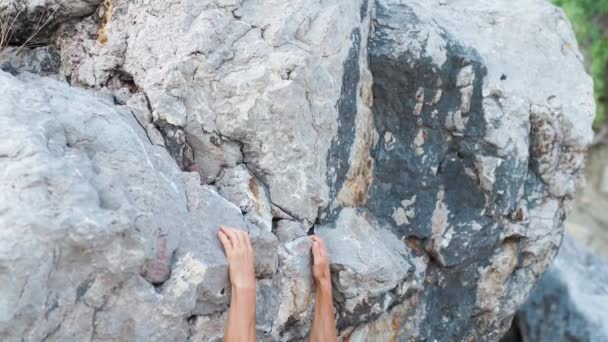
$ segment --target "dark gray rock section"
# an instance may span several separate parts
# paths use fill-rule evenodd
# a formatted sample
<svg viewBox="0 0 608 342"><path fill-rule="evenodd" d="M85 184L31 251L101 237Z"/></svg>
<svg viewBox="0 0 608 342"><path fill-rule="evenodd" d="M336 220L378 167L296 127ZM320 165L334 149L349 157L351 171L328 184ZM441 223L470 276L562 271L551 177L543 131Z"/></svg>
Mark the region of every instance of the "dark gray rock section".
<svg viewBox="0 0 608 342"><path fill-rule="evenodd" d="M430 285L426 288L428 301L426 307L428 317L433 317L438 319L428 319L422 324L417 341L461 341L470 331L473 321L471 317L475 311L477 284L479 277L477 270L484 262L454 268L441 274L439 268L431 269Z"/></svg>
<svg viewBox="0 0 608 342"><path fill-rule="evenodd" d="M38 74L42 76L47 76L57 74L61 66L61 59L58 51L52 45L32 48L10 47L3 48L0 52L0 69L15 75L22 72L28 72Z"/></svg>
<svg viewBox="0 0 608 342"><path fill-rule="evenodd" d="M342 186L348 173L350 152L355 139L355 123L357 112L358 85L360 77L360 69L359 62L361 38L360 30L356 27L351 34L352 46L349 51L348 57L344 63L341 94L336 106L338 111L338 131L332 142L327 158L328 177L330 188L330 198L335 199L339 190ZM335 220L338 210L334 210L325 215L324 221L326 222ZM332 181L332 168L335 173L335 182Z"/></svg>
<svg viewBox="0 0 608 342"><path fill-rule="evenodd" d="M187 136L183 129L165 122L158 122L157 127L163 136L165 143L165 145L170 154L175 160L179 167L184 171L193 171L192 167L195 165L194 160L194 153L190 145L187 140Z"/></svg>
<svg viewBox="0 0 608 342"><path fill-rule="evenodd" d="M411 297L416 290L408 291L403 295L399 293L399 288L398 286L380 296L370 298L355 306L352 311L345 307L339 293L336 294L335 304L338 308L337 321L337 329L342 330L351 326L355 326L371 322L379 318L384 313L403 303ZM374 306L381 308L386 301L392 301L391 303L384 312L376 312L373 309Z"/></svg>
<svg viewBox="0 0 608 342"><path fill-rule="evenodd" d="M367 16L369 7L369 0L364 0L361 6L360 11L360 16L362 23L364 19Z"/></svg>
<svg viewBox="0 0 608 342"><path fill-rule="evenodd" d="M479 218L479 214L485 203L481 189L463 174L466 167L473 168L473 155L485 146L478 145L484 134L485 122L482 110L481 82L485 71L480 56L472 49L467 49L453 41L448 48L448 59L443 66L437 66L428 58L417 59L414 55L404 54L395 59L390 55L395 43L389 34L392 27L378 24L370 42L370 64L374 78L374 103L373 110L376 128L381 138L389 131L397 139L391 151L386 150L384 144L379 143L374 155L376 162L368 206L377 218L391 223L394 206L406 198L416 197L415 216L409 225L399 228L392 224L399 236L426 238L431 235L431 218L440 186L445 186L447 206L454 209L452 222L470 222ZM448 113L458 111L461 95L455 83L458 70L471 64L477 74L469 119L463 137L454 136L444 125ZM443 83L443 96L437 105L425 105L420 115L415 115L417 91L423 87L425 99L434 97L438 82ZM426 136L422 154L417 155L412 147L419 129L425 129ZM395 10L377 6L377 17L389 16L396 19ZM402 22L418 23L416 16L408 10L402 13Z"/></svg>
<svg viewBox="0 0 608 342"><path fill-rule="evenodd" d="M454 241L446 251L448 265L456 265L470 259L481 259L494 248L498 238L498 233L494 217L482 214L486 204L485 195L478 182L465 173L465 169L475 170L474 159L476 155L494 155L494 147L483 143L486 122L483 114L481 89L483 78L486 72L483 61L476 51L450 40L446 33L443 38L448 42L447 61L441 66L436 65L428 58L417 59L413 54L404 53L396 59L391 54L395 42L391 38L390 31L403 25L382 25L391 20L402 22L416 23L419 19L407 7L393 8L377 7L377 17L386 19L375 26L376 30L370 41L370 63L374 78L374 104L373 109L375 126L381 138L389 131L397 140L389 152L383 143L379 143L373 154L376 162L368 207L375 217L391 225L399 237L429 238L432 231L431 220L439 189L444 188L446 205L450 211L449 218L450 226L455 228ZM456 134L445 125L447 115L457 111L461 104L461 94L456 82L458 71L470 64L476 74L470 112L466 114L468 118L463 134ZM394 207L403 200L417 196L414 205L415 216L410 219L410 224L397 226L392 217ZM420 115L415 115L417 93L422 87L425 99L433 98L440 82L443 93L441 100L432 106L425 103ZM518 186L518 185L497 183L490 195L498 196L510 196L503 206L515 206L515 191L502 191L508 187ZM413 147L416 136L421 129L426 133L422 153L417 154ZM470 222L476 222L485 228L478 231L470 230ZM511 171L509 164L501 171L501 176ZM462 249L464 240L476 244Z"/></svg>
<svg viewBox="0 0 608 342"><path fill-rule="evenodd" d="M475 164L476 158L480 156L497 157L496 147L484 142L487 122L484 116L482 86L486 71L485 63L476 50L461 44L444 31L441 36L446 43L446 62L437 66L430 57L425 57L424 45L420 55L410 50L396 56L393 30L405 31L414 39L419 39L415 24L422 24L408 6L383 7L380 2L376 10L375 30L369 41L370 65L374 78L373 92L374 96L373 115L380 142L374 152L375 168L367 208L377 219L391 227L397 236L427 242L432 233L432 218L440 190L444 191L444 202L449 211L448 224L454 231L449 245L441 249L442 265L436 260L428 273L431 280L427 288L427 317L439 318L425 321L421 326L420 339L439 340L462 340L469 335L477 313L477 285L480 279L479 269L487 266L499 242L501 230L496 221L515 209L519 192L526 178L527 165L517 165L515 156L504 158L495 171L496 181L491 189L483 189L478 178L471 177L470 172L480 173ZM446 124L449 115L458 111L462 103L461 89L457 84L458 73L470 65L475 75L469 111L462 115L468 120L460 131ZM413 217L408 217L410 224L398 225L393 218L394 209L403 200L415 197ZM395 141L389 149L382 141L387 131L395 137ZM422 129L424 142L417 153L415 139ZM417 113L421 88L424 98L422 109ZM431 101L440 88L442 92L441 99L435 103ZM476 223L478 228L474 230L472 223Z"/></svg>

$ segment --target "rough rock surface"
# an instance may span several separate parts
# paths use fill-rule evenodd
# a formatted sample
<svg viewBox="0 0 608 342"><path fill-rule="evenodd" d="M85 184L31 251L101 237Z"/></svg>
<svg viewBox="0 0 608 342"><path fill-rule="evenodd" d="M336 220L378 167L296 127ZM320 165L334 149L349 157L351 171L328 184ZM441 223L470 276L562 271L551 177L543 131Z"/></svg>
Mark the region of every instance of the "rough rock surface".
<svg viewBox="0 0 608 342"><path fill-rule="evenodd" d="M221 337L228 302L226 261L214 234L221 223L249 230L254 242L258 283L258 335L263 340L304 339L309 330L314 297L307 232L313 231L328 241L339 331L343 340L496 340L508 327L512 317L555 254L562 235L566 202L572 197L591 133L594 109L591 81L584 71L571 29L561 11L541 0L493 1L342 0L330 1L278 0L190 0L172 1L114 0L103 2L90 17L80 10L68 13L46 32L62 64L51 73L62 82L18 72L47 70L31 66L35 50L10 61L10 73L0 73L0 138L0 229L1 302L0 333L3 340L185 340L213 340Z"/></svg>
<svg viewBox="0 0 608 342"><path fill-rule="evenodd" d="M51 76L57 74L61 66L60 56L54 48L46 46L34 48L8 47L0 51L0 69L14 74L25 71L45 76Z"/></svg>
<svg viewBox="0 0 608 342"><path fill-rule="evenodd" d="M566 236L563 244L554 262L543 276L527 302L518 313L515 321L522 341L536 341L540 342L549 341L585 341L600 342L608 340L608 277L608 260L596 256L571 237Z"/></svg>
<svg viewBox="0 0 608 342"><path fill-rule="evenodd" d="M181 173L163 146L152 144L133 114L125 107L119 108L82 90L76 90L56 81L27 75L18 79L1 72L0 120L7 129L2 131L0 211L3 240L0 257L2 268L2 316L0 323L3 340L43 340L51 337L56 340L81 340L88 338L107 340L135 339L176 340L186 338L189 316L220 312L226 309L227 263L218 243L213 237L220 223L249 230L252 235L264 235L254 226L247 226L238 207L221 197L212 186L201 186L197 173ZM259 260L258 265L274 264L272 260Z"/></svg>

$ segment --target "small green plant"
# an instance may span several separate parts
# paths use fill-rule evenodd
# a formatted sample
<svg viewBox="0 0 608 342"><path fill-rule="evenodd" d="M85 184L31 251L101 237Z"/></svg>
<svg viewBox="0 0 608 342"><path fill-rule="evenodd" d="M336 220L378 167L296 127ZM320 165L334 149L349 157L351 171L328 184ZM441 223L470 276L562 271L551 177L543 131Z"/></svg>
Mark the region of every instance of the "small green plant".
<svg viewBox="0 0 608 342"><path fill-rule="evenodd" d="M594 81L594 89L597 106L597 111L594 123L595 127L599 128L602 124L606 123L606 114L607 110L606 106L608 86L606 83L608 75L608 0L553 0L553 3L563 8L566 14L571 21L581 47L585 50L588 61L589 71Z"/></svg>

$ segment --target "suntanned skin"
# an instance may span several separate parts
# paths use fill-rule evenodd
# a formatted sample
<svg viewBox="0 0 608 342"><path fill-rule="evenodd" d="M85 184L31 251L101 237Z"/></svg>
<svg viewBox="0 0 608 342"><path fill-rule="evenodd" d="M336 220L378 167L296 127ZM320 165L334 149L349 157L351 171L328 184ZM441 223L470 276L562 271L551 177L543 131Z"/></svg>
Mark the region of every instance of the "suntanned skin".
<svg viewBox="0 0 608 342"><path fill-rule="evenodd" d="M256 282L254 268L254 253L249 236L247 232L234 229L230 229L222 226L218 232L218 236L222 244L229 263L229 274L231 285L231 300L225 334L224 341L229 342L256 342Z"/></svg>
<svg viewBox="0 0 608 342"><path fill-rule="evenodd" d="M256 342L255 314L256 286L254 267L254 253L248 233L243 231L227 228L222 226L218 232L218 236L224 248L229 264L229 272L232 294L225 334L224 341L229 342ZM337 341L336 327L333 309L332 287L330 274L328 253L323 242L318 236L311 235L312 245L311 251L313 256L313 275L316 285L316 298L315 311L310 336L310 342L332 342Z"/></svg>
<svg viewBox="0 0 608 342"><path fill-rule="evenodd" d="M330 274L328 253L323 242L317 235L311 235L310 237L313 242L312 246L313 264L313 275L316 285L316 299L314 316L310 336L310 341L315 342L330 342L337 341L336 327L333 309L332 287Z"/></svg>

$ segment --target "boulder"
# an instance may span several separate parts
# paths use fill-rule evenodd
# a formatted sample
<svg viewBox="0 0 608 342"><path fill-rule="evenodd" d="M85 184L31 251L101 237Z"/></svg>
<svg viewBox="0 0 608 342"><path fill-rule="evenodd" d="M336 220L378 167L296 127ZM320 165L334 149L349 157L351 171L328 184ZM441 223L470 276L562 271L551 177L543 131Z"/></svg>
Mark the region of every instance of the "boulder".
<svg viewBox="0 0 608 342"><path fill-rule="evenodd" d="M0 294L0 339L5 340L212 340L221 337L229 296L227 263L215 233L221 224L249 231L254 243L258 284L258 337L264 340L305 339L310 326L314 297L308 231L324 238L329 250L339 335L343 340L498 340L556 253L561 240L565 210L580 177L595 110L590 77L585 72L572 30L561 11L542 0L375 0L343 0L312 2L301 0L192 0L174 1L114 0L85 4L51 22L40 47L11 56L0 74L0 223ZM59 55L59 65L35 67L47 50ZM50 1L40 5L50 12L58 3ZM19 25L27 28L29 17L18 17Z"/></svg>
<svg viewBox="0 0 608 342"><path fill-rule="evenodd" d="M608 341L608 260L595 255L570 236L565 236L562 246L554 262L549 268L518 313L515 320L515 326L522 341L598 341Z"/></svg>
<svg viewBox="0 0 608 342"><path fill-rule="evenodd" d="M557 251L563 229L564 201L572 197L583 165L584 151L592 136L589 124L594 112L589 77L585 74L573 34L562 12L542 1L386 1L376 1L374 28L368 44L370 69L373 76L373 119L379 140L373 154L373 177L365 206L376 219L391 226L394 233L415 248L424 250L429 256L424 289L416 304L427 309L415 320L416 339L440 339L450 336L457 340L497 340L508 327L512 317ZM556 73L557 64L563 66L562 72ZM545 51L557 51L548 58ZM398 323L392 330L401 331ZM573 91L570 82L578 84Z"/></svg>

